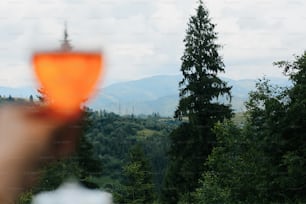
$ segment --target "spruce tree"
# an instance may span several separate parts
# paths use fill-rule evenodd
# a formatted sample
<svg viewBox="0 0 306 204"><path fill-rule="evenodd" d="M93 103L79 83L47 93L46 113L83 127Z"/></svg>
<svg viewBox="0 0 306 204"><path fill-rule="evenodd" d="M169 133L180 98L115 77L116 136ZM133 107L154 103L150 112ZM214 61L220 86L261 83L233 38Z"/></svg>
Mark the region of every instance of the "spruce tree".
<svg viewBox="0 0 306 204"><path fill-rule="evenodd" d="M183 77L179 84L180 90L180 99L179 104L175 113L175 117L179 119L188 119L188 123L184 124L171 134L172 145L170 151L170 162L166 178L165 177L164 201L168 203L177 203L179 199L183 202L191 203L191 198L190 193L196 188L199 178L204 169L204 163L210 153L215 142L215 136L211 130L215 123L231 117L232 113L230 106L219 102L221 98L226 98L230 100L231 96L230 92L231 88L216 75L224 70L224 64L221 57L218 52L220 47L216 42L217 38L217 34L214 30L216 25L210 22L209 14L202 1L199 1L199 5L196 11L196 15L192 16L189 21L185 39L184 38L185 48L184 53L181 59L182 61L181 70ZM171 181L170 177L175 179L177 181ZM174 193L179 195L170 195ZM169 197L173 199L170 202Z"/></svg>
<svg viewBox="0 0 306 204"><path fill-rule="evenodd" d="M175 113L176 118L188 117L191 123L200 124L204 122L203 120L212 121L213 123L225 117L231 117L231 111L229 106L218 103L215 99L217 99L221 96L231 96L230 93L231 87L227 86L226 82L222 81L217 75L219 73L224 71L224 64L221 57L218 52L220 45L216 44L217 34L214 30L215 24L211 23L207 10L200 0L200 4L196 10L196 15L191 17L188 24L187 34L184 40L185 46L184 54L181 59L182 61L181 70L183 77L179 84L180 88L180 100L179 105Z"/></svg>
<svg viewBox="0 0 306 204"><path fill-rule="evenodd" d="M281 137L283 154L280 166L282 171L276 182L280 184L280 188L282 193L281 195L286 195L286 199L290 199L291 203L306 203L306 194L305 196L306 188L306 176L305 172L306 168L306 128L306 57L306 51L301 55L296 57L295 61L291 62L284 61L276 63L274 63L284 69L284 73L289 76L293 86L289 89L285 100L288 104L284 117L281 118L280 122L284 122L285 129Z"/></svg>
<svg viewBox="0 0 306 204"><path fill-rule="evenodd" d="M154 188L151 169L148 161L144 154L142 147L138 144L131 148L129 152L129 156L127 164L123 168L124 176L125 178L123 182L123 191L119 192L120 196L118 194L117 199L118 203L142 204L150 204L154 202Z"/></svg>
<svg viewBox="0 0 306 204"><path fill-rule="evenodd" d="M34 102L33 95L30 95L29 98L29 100L32 104Z"/></svg>

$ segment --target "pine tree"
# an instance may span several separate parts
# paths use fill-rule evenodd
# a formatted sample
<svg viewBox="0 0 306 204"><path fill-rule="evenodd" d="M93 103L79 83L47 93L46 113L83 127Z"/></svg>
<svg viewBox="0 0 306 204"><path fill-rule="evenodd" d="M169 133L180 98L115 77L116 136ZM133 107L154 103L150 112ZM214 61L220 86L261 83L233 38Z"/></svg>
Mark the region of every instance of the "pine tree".
<svg viewBox="0 0 306 204"><path fill-rule="evenodd" d="M152 173L148 161L145 156L141 146L138 144L131 148L129 152L129 159L127 163L123 168L124 175L125 179L123 183L123 192L120 192L120 196L118 197L119 203L143 204L148 204L154 202L154 187L152 177Z"/></svg>
<svg viewBox="0 0 306 204"><path fill-rule="evenodd" d="M33 95L30 95L29 98L29 100L32 104L34 102Z"/></svg>
<svg viewBox="0 0 306 204"><path fill-rule="evenodd" d="M8 96L7 101L14 101L15 100L10 94L9 97Z"/></svg>
<svg viewBox="0 0 306 204"><path fill-rule="evenodd" d="M191 17L188 24L187 34L184 40L185 46L185 50L181 59L182 63L181 70L184 77L179 84L180 88L180 100L179 105L175 113L176 118L188 117L191 123L203 123L203 119L215 121L222 119L226 116L228 117L231 115L231 111L229 107L213 101L219 97L226 95L230 97L230 89L224 81L217 77L217 73L224 72L224 65L221 57L218 53L219 45L214 42L217 40L217 33L214 31L215 25L210 22L207 9L206 9L203 4L200 0L200 4L196 11L196 15Z"/></svg>
<svg viewBox="0 0 306 204"><path fill-rule="evenodd" d="M164 197L168 197L163 200L169 203L177 203L180 195L169 195L169 188L171 192L180 192L183 202L191 203L190 191L191 193L197 185L199 177L204 169L204 163L212 149L215 142L215 136L212 132L211 129L216 122L221 121L232 116L232 111L229 105L222 104L217 100L221 97L229 99L232 98L230 92L231 88L216 75L224 70L224 64L221 57L218 53L220 46L216 44L217 34L214 30L215 26L211 21L207 10L204 6L202 1L199 1L199 5L196 11L196 15L192 16L189 21L187 30L187 34L184 40L185 46L184 54L181 59L182 61L181 70L183 77L179 84L180 90L180 99L178 107L174 114L177 119L188 118L188 124L184 124L177 130L171 134L172 145L170 152L170 163L167 175L172 178L175 173L176 183L171 183L172 181L168 178L165 179ZM169 196L175 199L171 201L167 200Z"/></svg>

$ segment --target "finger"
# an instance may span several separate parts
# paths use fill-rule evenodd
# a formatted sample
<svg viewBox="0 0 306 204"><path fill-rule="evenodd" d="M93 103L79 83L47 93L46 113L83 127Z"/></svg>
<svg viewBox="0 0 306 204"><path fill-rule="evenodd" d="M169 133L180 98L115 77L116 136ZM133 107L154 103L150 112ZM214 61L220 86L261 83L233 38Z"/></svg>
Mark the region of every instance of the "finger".
<svg viewBox="0 0 306 204"><path fill-rule="evenodd" d="M11 143L19 143L19 152L25 152L21 155L25 155L39 156L41 161L47 161L56 158L60 158L64 156L68 156L74 150L80 134L81 130L80 118L76 119L65 120L57 118L50 114L46 108L37 105L27 104L18 105L14 104L15 105L8 105L0 107L0 125L5 126L1 130L9 134ZM14 127L10 127L13 123ZM15 141L13 137L19 137L15 139ZM7 134L0 134L3 136Z"/></svg>
<svg viewBox="0 0 306 204"><path fill-rule="evenodd" d="M53 155L58 159L69 156L70 154L74 152L77 145L79 141L79 139L82 133L82 130L80 121L76 122L74 122L56 130L53 134L54 134L53 147Z"/></svg>

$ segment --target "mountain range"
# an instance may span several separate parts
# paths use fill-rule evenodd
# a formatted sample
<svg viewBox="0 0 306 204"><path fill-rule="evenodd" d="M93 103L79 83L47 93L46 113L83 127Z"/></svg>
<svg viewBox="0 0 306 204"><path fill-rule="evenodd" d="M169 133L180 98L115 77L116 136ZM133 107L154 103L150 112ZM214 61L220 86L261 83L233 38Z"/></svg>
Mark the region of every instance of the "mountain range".
<svg viewBox="0 0 306 204"><path fill-rule="evenodd" d="M179 90L178 83L183 77L179 75L159 75L136 80L118 83L110 85L99 91L94 100L89 105L95 109L106 109L106 110L121 114L147 114L158 113L163 116L173 116L175 110L178 104L179 98ZM235 112L241 112L245 110L244 103L247 99L250 91L255 89L255 85L257 80L253 79L234 80L227 78L221 78L225 81L232 87L232 95L233 97L231 103ZM285 78L268 78L272 84L276 84L282 86L287 86L291 83Z"/></svg>
<svg viewBox="0 0 306 204"><path fill-rule="evenodd" d="M178 83L183 77L179 75L160 75L156 76L148 77L142 79L117 83L110 85L98 90L95 96L88 105L94 109L103 109L123 115L128 114L133 114L137 115L142 114L147 114L158 113L163 116L172 116L178 104L179 98ZM232 86L232 95L233 97L231 103L234 111L239 112L244 111L244 103L248 97L248 93L255 88L256 80L252 79L235 80L227 78L221 78L225 81L227 81L228 85ZM27 98L31 95L35 96L37 93L34 88L26 87L17 88L5 87L0 87L0 96L7 96ZM285 78L269 78L272 84L276 84L282 86L286 86L291 83Z"/></svg>

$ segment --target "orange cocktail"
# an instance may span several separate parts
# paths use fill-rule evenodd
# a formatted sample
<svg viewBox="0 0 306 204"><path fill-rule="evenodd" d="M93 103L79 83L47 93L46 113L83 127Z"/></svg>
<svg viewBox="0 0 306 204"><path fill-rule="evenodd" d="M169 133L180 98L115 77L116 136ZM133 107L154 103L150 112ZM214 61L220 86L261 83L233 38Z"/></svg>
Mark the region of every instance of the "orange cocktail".
<svg viewBox="0 0 306 204"><path fill-rule="evenodd" d="M102 57L100 53L96 52L64 52L60 51L58 52L39 52L34 54L32 58L35 72L42 87L47 104L55 113L58 113L64 116L73 116L80 112L80 105L90 97L98 81L102 71Z"/></svg>

